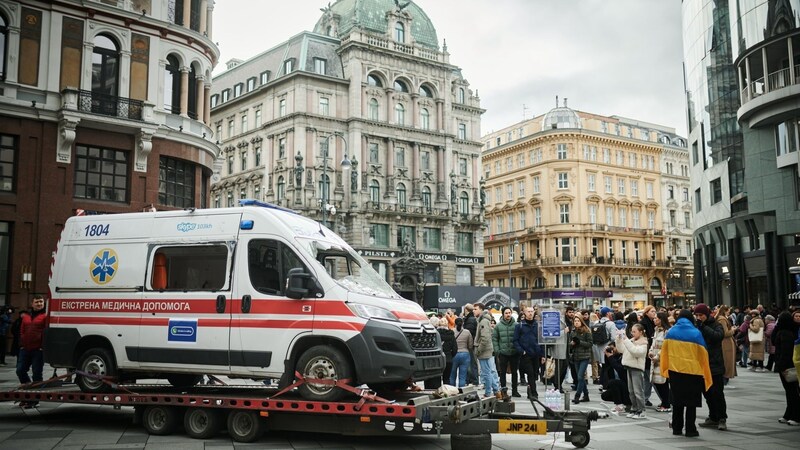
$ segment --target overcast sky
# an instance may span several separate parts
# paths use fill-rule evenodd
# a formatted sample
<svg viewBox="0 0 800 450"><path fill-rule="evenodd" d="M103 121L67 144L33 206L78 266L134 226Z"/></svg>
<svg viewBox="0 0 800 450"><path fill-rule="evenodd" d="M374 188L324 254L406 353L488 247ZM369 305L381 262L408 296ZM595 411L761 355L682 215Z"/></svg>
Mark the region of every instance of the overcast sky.
<svg viewBox="0 0 800 450"><path fill-rule="evenodd" d="M440 43L446 39L451 63L460 67L471 88L479 92L482 107L487 110L482 119L482 135L523 120L523 104L525 119L542 114L555 107L555 96L568 97L570 108L603 115L618 115L675 128L681 136L686 134L685 104L682 69L681 2L677 0L415 0L434 23ZM247 59L282 42L302 31L311 31L329 0L216 0L213 22L213 39L220 45L221 57L215 73L221 72L230 58Z"/></svg>

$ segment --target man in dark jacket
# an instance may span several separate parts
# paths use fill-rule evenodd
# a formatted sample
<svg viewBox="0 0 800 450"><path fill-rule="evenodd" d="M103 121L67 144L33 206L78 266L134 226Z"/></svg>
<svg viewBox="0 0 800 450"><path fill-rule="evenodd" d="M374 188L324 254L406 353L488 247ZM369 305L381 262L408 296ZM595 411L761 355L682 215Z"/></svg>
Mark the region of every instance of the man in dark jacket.
<svg viewBox="0 0 800 450"><path fill-rule="evenodd" d="M709 357L709 364L713 382L712 386L703 394L709 409L709 416L699 426L706 428L717 428L721 430L727 430L727 408L724 393L724 379L725 367L722 349L722 341L724 337L724 331L720 323L716 321L707 305L701 303L694 307L694 315L697 320L697 326L703 335Z"/></svg>
<svg viewBox="0 0 800 450"><path fill-rule="evenodd" d="M498 371L501 389L505 392L507 388L506 373L509 365L512 375L512 397L522 397L518 392L518 377L517 377L519 361L519 356L513 344L513 338L516 322L512 315L512 309L507 306L502 309L502 317L493 330L492 337L493 346L499 362Z"/></svg>
<svg viewBox="0 0 800 450"><path fill-rule="evenodd" d="M544 348L539 344L538 339L539 334L538 323L535 319L533 307L527 306L524 311L524 315L516 326L513 339L514 346L520 356L520 367L528 379L528 398L533 399L538 398L535 382L537 378L539 364L544 363L545 359Z"/></svg>

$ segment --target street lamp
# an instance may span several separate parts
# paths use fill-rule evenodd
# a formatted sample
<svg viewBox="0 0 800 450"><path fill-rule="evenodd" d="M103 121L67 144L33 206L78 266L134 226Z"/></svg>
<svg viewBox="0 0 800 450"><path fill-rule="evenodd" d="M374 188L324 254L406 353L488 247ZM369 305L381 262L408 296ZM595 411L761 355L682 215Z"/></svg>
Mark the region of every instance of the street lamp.
<svg viewBox="0 0 800 450"><path fill-rule="evenodd" d="M519 244L518 239L514 239L513 246L510 241L510 236L509 238L509 256L508 260L509 262L509 307L511 302L512 296L512 264L513 260L514 250Z"/></svg>
<svg viewBox="0 0 800 450"><path fill-rule="evenodd" d="M327 175L328 164L327 163L329 158L328 153L330 139L338 136L341 138L344 144L344 152L342 161L340 162L340 166L343 171L348 171L351 167L351 162L347 156L347 142L344 136L338 133L332 133L325 138L323 150L322 154L323 158L323 174L320 180L320 185L322 192L321 204L322 222L325 225L327 221L327 214L335 215L336 211L335 207L329 203L329 198L330 180Z"/></svg>

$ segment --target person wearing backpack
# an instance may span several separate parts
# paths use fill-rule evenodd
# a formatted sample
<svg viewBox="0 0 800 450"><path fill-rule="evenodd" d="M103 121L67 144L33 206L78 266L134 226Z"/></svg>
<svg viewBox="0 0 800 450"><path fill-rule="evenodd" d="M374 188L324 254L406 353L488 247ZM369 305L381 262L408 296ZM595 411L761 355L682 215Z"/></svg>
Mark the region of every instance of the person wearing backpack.
<svg viewBox="0 0 800 450"><path fill-rule="evenodd" d="M613 310L607 306L600 309L600 320L591 325L590 329L592 337L592 351L593 357L598 365L598 371L601 375L600 380L600 385L604 385L608 382L604 377L607 371L603 370L603 366L605 363L605 350L609 343L611 343L616 333L616 327L613 321Z"/></svg>

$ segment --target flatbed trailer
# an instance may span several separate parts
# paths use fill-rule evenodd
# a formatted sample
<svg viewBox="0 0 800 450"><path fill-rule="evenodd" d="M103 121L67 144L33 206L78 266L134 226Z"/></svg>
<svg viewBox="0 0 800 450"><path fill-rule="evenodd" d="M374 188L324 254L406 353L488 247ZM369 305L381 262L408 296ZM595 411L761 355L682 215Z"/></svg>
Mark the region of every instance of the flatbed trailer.
<svg viewBox="0 0 800 450"><path fill-rule="evenodd" d="M581 449L589 444L590 423L598 418L597 412L554 411L537 401L531 401L535 414L519 414L514 412L514 403L498 401L495 397L482 398L475 386L463 387L457 395L439 398L431 392L399 392L390 403L365 390L361 398L354 395L352 401L328 402L308 401L291 391L285 392L273 388L254 386L198 385L188 390L162 385L115 385L115 392L100 394L84 393L70 383L48 388L46 381L43 386L0 391L0 402L46 402L76 404L107 405L117 408L134 407L134 422L141 423L148 433L155 435L168 435L183 427L190 437L204 439L212 437L226 429L231 438L238 442L255 442L268 430L313 432L368 436L450 435L452 448L487 449L491 447L491 433L541 435L551 432L564 432L566 441Z"/></svg>

